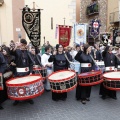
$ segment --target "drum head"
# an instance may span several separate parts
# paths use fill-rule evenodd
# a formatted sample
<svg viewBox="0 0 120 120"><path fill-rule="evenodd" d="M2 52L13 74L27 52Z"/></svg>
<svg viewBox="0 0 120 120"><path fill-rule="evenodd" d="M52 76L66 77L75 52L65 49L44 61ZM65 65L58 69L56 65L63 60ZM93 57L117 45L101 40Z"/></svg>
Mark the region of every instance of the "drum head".
<svg viewBox="0 0 120 120"><path fill-rule="evenodd" d="M75 72L73 71L66 70L63 70L55 72L48 76L49 81L50 80L55 80L53 81L57 80L55 81L71 78L69 77L75 76Z"/></svg>
<svg viewBox="0 0 120 120"><path fill-rule="evenodd" d="M7 81L7 84L13 84L11 85L16 84L22 84L30 82L32 82L41 78L41 76L27 76L25 77L15 78L11 80Z"/></svg>
<svg viewBox="0 0 120 120"><path fill-rule="evenodd" d="M109 72L104 74L103 73L103 77L107 79L114 80L120 80L120 72Z"/></svg>

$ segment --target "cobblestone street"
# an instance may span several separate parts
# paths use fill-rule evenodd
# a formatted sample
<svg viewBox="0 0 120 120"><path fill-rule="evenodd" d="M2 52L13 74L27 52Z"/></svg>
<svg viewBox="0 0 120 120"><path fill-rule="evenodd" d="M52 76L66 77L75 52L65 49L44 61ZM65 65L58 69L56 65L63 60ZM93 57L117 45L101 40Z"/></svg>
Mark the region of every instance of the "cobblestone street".
<svg viewBox="0 0 120 120"><path fill-rule="evenodd" d="M76 101L75 96L75 90L68 93L68 97L66 101L60 101L56 102L52 101L51 96L51 92L43 92L45 93L41 96L34 99L34 105L31 105L28 103L23 102L15 106L12 105L13 101L12 100L8 100L3 104L4 110L0 111L0 120L119 120L120 114L119 116L120 106L120 94L118 91L117 95L118 99L116 100L109 98L105 100L102 100L98 94L99 94L99 86L94 86L92 89L91 100L85 105L81 104L81 102L80 101Z"/></svg>

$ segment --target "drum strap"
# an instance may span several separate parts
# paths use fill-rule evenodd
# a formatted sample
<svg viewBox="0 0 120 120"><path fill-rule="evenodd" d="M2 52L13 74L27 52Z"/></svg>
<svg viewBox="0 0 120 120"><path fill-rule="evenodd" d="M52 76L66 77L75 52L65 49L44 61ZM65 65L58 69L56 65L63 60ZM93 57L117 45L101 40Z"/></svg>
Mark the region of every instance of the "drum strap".
<svg viewBox="0 0 120 120"><path fill-rule="evenodd" d="M40 61L37 55L36 56L36 57L38 61L40 66L43 67L43 66Z"/></svg>
<svg viewBox="0 0 120 120"><path fill-rule="evenodd" d="M74 71L75 67L74 63L69 60L65 52L64 51L64 55L67 60L71 66L71 67Z"/></svg>

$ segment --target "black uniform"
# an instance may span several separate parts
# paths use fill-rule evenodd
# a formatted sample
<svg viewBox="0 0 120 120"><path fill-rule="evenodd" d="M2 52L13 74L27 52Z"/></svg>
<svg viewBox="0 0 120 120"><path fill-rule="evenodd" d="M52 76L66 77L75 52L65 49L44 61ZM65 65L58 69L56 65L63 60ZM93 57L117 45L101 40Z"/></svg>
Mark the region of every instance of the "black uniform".
<svg viewBox="0 0 120 120"><path fill-rule="evenodd" d="M91 86L83 86L77 85L76 92L76 99L78 100L82 99L80 100L86 100L86 98L89 98L91 93ZM88 53L88 55L81 51L80 51L76 54L75 59L75 60L79 61L81 63L91 63L92 67L94 64L94 63L90 55ZM89 72L94 68L90 67L81 67L81 73L88 72Z"/></svg>
<svg viewBox="0 0 120 120"><path fill-rule="evenodd" d="M20 68L29 67L29 70L31 71L25 72L17 72L16 70L16 76L25 76L31 74L29 73L33 73L32 72L33 63L30 57L29 56L30 53L26 50L23 50L17 49L14 53L16 59L15 64L16 62L16 68Z"/></svg>
<svg viewBox="0 0 120 120"><path fill-rule="evenodd" d="M67 69L69 68L69 63L65 57L64 53L60 54L58 53L55 55L51 55L49 59L48 60L49 62L53 62L53 66L54 65L53 67L54 69L54 73L56 71ZM67 92L63 93L56 93L52 92L52 99L55 100L61 100L59 99L65 100L67 97ZM69 60L69 55L68 58Z"/></svg>
<svg viewBox="0 0 120 120"><path fill-rule="evenodd" d="M3 82L4 90L0 90L0 104L5 101L8 97L7 96L7 90L5 82L6 82L4 78L3 77ZM0 53L0 73L4 74L6 70L7 65L4 57L2 53Z"/></svg>
<svg viewBox="0 0 120 120"><path fill-rule="evenodd" d="M103 58L105 65L105 67L109 67L114 66L116 69L117 67L117 60L116 56L112 53L106 52L107 53L103 52ZM112 98L115 98L116 100L116 91L106 89L103 85L103 84L102 82L100 86L100 90L99 94L102 95L103 99L105 99L107 95ZM104 55L104 53L105 53L105 54Z"/></svg>

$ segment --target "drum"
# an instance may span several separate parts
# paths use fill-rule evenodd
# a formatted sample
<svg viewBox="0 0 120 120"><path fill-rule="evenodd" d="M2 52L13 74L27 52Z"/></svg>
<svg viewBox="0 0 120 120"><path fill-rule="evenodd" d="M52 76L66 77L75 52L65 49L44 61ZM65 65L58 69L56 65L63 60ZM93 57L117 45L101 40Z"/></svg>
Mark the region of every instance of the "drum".
<svg viewBox="0 0 120 120"><path fill-rule="evenodd" d="M42 76L34 75L30 75L32 76L27 76L23 77L13 78L9 80L6 82L8 97L13 100L24 100L34 98L41 95L44 91L44 87L42 81Z"/></svg>
<svg viewBox="0 0 120 120"><path fill-rule="evenodd" d="M43 80L45 80L47 73L47 69L45 67L41 68L40 67L38 68L33 68L33 69L36 75L37 74L41 74L43 78Z"/></svg>
<svg viewBox="0 0 120 120"><path fill-rule="evenodd" d="M0 75L0 90L3 90L3 77L1 72Z"/></svg>
<svg viewBox="0 0 120 120"><path fill-rule="evenodd" d="M112 72L104 73L103 75L104 83L103 83L106 89L118 91L116 90L120 90L120 72L119 71L117 72Z"/></svg>
<svg viewBox="0 0 120 120"><path fill-rule="evenodd" d="M76 71L74 72L80 73L80 63L78 62L74 62L70 64L70 68L74 70Z"/></svg>
<svg viewBox="0 0 120 120"><path fill-rule="evenodd" d="M92 71L90 72L82 73L78 75L78 84L82 86L91 86L99 84L102 82L103 82L102 73L102 71Z"/></svg>
<svg viewBox="0 0 120 120"><path fill-rule="evenodd" d="M5 72L3 75L3 78L8 79L12 77L13 75L12 71L7 71L9 72Z"/></svg>
<svg viewBox="0 0 120 120"><path fill-rule="evenodd" d="M64 70L59 70L61 71L54 72L48 76L48 80L50 81L50 84L52 92L58 93L62 93L71 91L72 90L77 86L77 82L76 73L74 71Z"/></svg>

